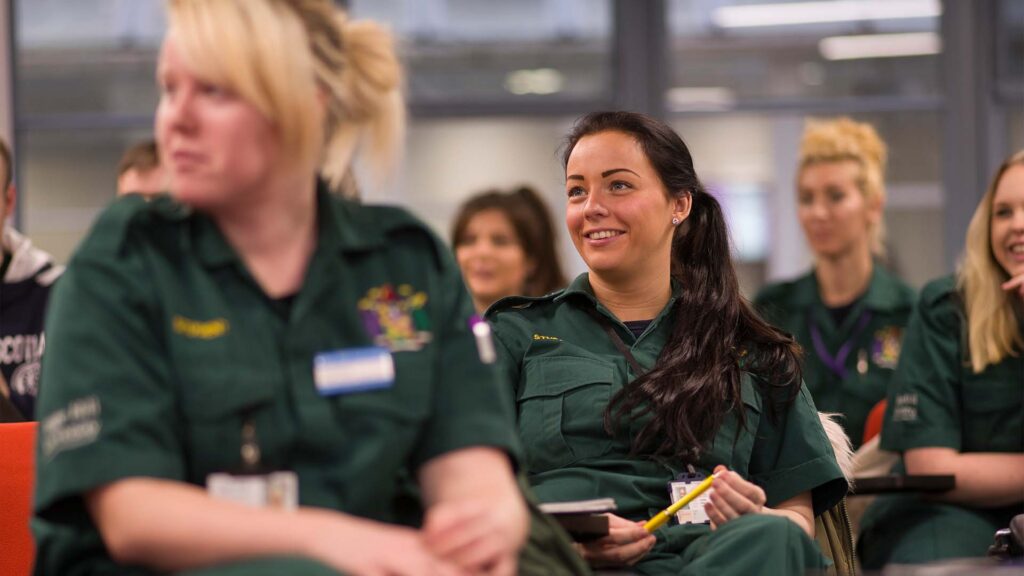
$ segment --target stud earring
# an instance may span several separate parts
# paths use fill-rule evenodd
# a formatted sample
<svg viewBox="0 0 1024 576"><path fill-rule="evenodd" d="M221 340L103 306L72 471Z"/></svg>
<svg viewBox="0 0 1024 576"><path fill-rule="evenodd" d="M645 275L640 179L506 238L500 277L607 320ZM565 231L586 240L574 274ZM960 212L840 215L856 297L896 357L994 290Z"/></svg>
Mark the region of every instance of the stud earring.
<svg viewBox="0 0 1024 576"><path fill-rule="evenodd" d="M673 217L671 221L672 224L677 226L678 225L682 222L681 221L678 217Z"/></svg>

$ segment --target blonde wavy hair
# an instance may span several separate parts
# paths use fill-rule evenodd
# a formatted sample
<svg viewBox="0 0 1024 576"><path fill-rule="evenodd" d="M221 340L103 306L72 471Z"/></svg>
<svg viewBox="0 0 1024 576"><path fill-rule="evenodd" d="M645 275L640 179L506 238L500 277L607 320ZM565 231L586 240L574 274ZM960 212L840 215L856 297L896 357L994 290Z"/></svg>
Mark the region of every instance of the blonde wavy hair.
<svg viewBox="0 0 1024 576"><path fill-rule="evenodd" d="M887 158L887 147L871 124L857 122L847 117L842 117L827 120L812 119L807 122L800 144L798 176L807 167L813 164L848 161L853 161L859 166L860 172L856 179L856 185L867 200L877 200L883 207L887 198L884 181ZM871 238L871 252L877 256L885 256L885 242L886 236L884 223L881 219L868 230Z"/></svg>
<svg viewBox="0 0 1024 576"><path fill-rule="evenodd" d="M318 166L321 174L335 190L350 196L357 195L351 165L358 154L366 163L372 179L381 182L397 162L405 126L405 111L400 89L402 72L390 33L373 22L351 21L328 0L167 0L170 28L186 61L197 76L208 82L229 88L254 106L274 124L292 161ZM318 98L326 98L326 121L322 121L315 106Z"/></svg>
<svg viewBox="0 0 1024 576"><path fill-rule="evenodd" d="M1024 166L1024 149L1012 155L1002 163L974 214L967 230L965 252L957 277L958 288L963 296L968 327L968 341L971 367L975 373L981 373L987 366L997 364L1009 356L1017 356L1024 347L1020 324L1015 315L1010 294L1001 288L1001 284L1008 280L1009 276L996 259L992 251L991 232L992 206L996 190L1004 174L1013 166Z"/></svg>

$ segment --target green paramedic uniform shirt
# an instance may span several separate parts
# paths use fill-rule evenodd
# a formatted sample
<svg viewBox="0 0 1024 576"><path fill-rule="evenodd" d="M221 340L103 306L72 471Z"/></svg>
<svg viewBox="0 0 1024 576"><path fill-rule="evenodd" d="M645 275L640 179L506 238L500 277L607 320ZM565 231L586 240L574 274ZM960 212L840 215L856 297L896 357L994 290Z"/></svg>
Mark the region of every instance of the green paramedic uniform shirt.
<svg viewBox="0 0 1024 576"><path fill-rule="evenodd" d="M855 449L861 445L867 416L873 407L886 397L887 386L899 358L903 330L911 314L915 296L913 290L876 264L867 291L856 304L841 325L837 326L821 299L814 271L796 280L767 286L755 297L755 305L770 322L793 335L804 351L803 377L818 410L843 414L842 423Z"/></svg>
<svg viewBox="0 0 1024 576"><path fill-rule="evenodd" d="M954 278L950 276L931 282L923 289L918 307L908 326L899 367L892 381L881 441L881 448L898 452L925 447L946 447L962 452L1024 453L1024 358L1011 356L977 374L971 369L966 345L966 330L960 297L956 290ZM913 563L960 556L984 556L996 530L1007 527L1013 514L1024 512L1024 497L1015 505L993 509L977 509L925 500L913 495L898 495L878 499L864 516L860 547L867 568L876 568L886 561Z"/></svg>
<svg viewBox="0 0 1024 576"><path fill-rule="evenodd" d="M52 303L40 406L40 430L34 528L39 547L37 573L68 575L117 572L84 508L82 493L129 476L163 478L204 486L208 473L239 470L243 413L251 415L265 468L294 470L299 478L299 505L327 508L381 521L395 519L395 489L400 469L414 470L437 455L479 444L518 454L511 410L493 367L482 364L467 322L474 310L448 249L418 221L401 209L363 206L331 197L322 186L318 190L318 242L302 287L287 311L264 294L212 221L165 198L147 203L138 198L121 199L105 212L75 255ZM396 374L391 388L322 397L314 386L314 357L319 353L378 345L390 349Z"/></svg>
<svg viewBox="0 0 1024 576"><path fill-rule="evenodd" d="M511 298L498 302L489 311L502 368L514 386L519 434L525 449L525 469L536 494L543 502L612 497L617 501L619 515L632 520L645 520L669 504L668 483L686 469L686 462L656 462L629 456L630 438L639 431L638 423L624 424L625 429L612 438L604 431L603 416L611 397L636 376L603 329L586 310L593 307L609 318L641 366L653 367L671 331L675 296L638 339L594 299L587 274L581 275L565 290L540 298ZM736 437L738 422L735 416L728 417L708 453L695 466L706 475L719 463L727 466L763 487L770 506L810 490L813 494L816 514L834 505L845 495L846 486L809 395L803 389L790 407L775 423L769 418L758 388L748 376L743 382L743 400L748 427ZM636 567L644 573L678 574L694 560L686 555L703 546L698 540L709 533L707 525L674 526L658 531L659 545ZM814 559L820 558L815 545L804 536ZM765 518L750 518L736 525L772 521ZM797 526L785 519L777 533L787 535L787 525ZM741 568L725 558L726 569ZM727 537L730 531L718 530Z"/></svg>

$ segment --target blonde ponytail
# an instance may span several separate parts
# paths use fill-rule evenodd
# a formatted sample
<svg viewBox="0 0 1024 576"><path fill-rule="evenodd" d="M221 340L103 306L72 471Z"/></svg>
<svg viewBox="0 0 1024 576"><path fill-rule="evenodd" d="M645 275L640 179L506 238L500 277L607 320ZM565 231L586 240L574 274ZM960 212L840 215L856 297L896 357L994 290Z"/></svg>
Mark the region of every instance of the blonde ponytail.
<svg viewBox="0 0 1024 576"><path fill-rule="evenodd" d="M405 127L405 110L400 88L402 73L395 51L392 36L378 24L367 21L351 21L341 13L335 21L340 30L342 59L341 66L328 69L325 65L319 79L330 91L330 100L327 137L322 172L332 187L353 196L351 166L353 158L361 148L371 177L377 183L383 182L397 163ZM314 43L314 55L320 51Z"/></svg>

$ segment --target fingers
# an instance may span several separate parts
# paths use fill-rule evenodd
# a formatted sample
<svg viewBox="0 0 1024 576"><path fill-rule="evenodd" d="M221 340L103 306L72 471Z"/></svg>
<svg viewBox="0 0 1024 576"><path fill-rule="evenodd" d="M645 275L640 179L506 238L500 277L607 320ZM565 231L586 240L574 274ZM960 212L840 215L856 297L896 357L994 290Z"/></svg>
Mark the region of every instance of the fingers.
<svg viewBox="0 0 1024 576"><path fill-rule="evenodd" d="M486 571L486 576L515 576L517 569L517 557L511 556L500 559L493 567Z"/></svg>
<svg viewBox="0 0 1024 576"><path fill-rule="evenodd" d="M719 466L714 470L718 476L712 485L709 501L705 506L705 510L712 524L712 530L725 523L742 515L760 513L766 501L766 495L760 487L744 479L735 472L729 471L723 466Z"/></svg>
<svg viewBox="0 0 1024 576"><path fill-rule="evenodd" d="M473 502L460 502L436 506L427 511L423 529L423 536L425 544L438 556L445 557L483 537L488 529L485 523L485 511Z"/></svg>
<svg viewBox="0 0 1024 576"><path fill-rule="evenodd" d="M599 541L583 545L584 552L583 557L590 563L596 566L621 566L634 564L646 555L654 546L656 539L653 535L647 534L643 538L627 544L619 544Z"/></svg>
<svg viewBox="0 0 1024 576"><path fill-rule="evenodd" d="M634 564L646 555L654 545L657 538L643 529L643 522L634 522L609 513L609 535L593 542L577 545L577 549L588 563L598 566L621 566Z"/></svg>
<svg viewBox="0 0 1024 576"><path fill-rule="evenodd" d="M1004 291L1015 292L1021 297L1024 298L1024 274L1015 277L1002 284L1001 286Z"/></svg>
<svg viewBox="0 0 1024 576"><path fill-rule="evenodd" d="M487 572L494 567L506 566L511 560L513 567L516 559L515 548L503 534L501 519L494 516L495 512L486 503L478 501L467 501L435 506L428 511L423 531L423 539L426 546L438 557L474 572L481 571Z"/></svg>

